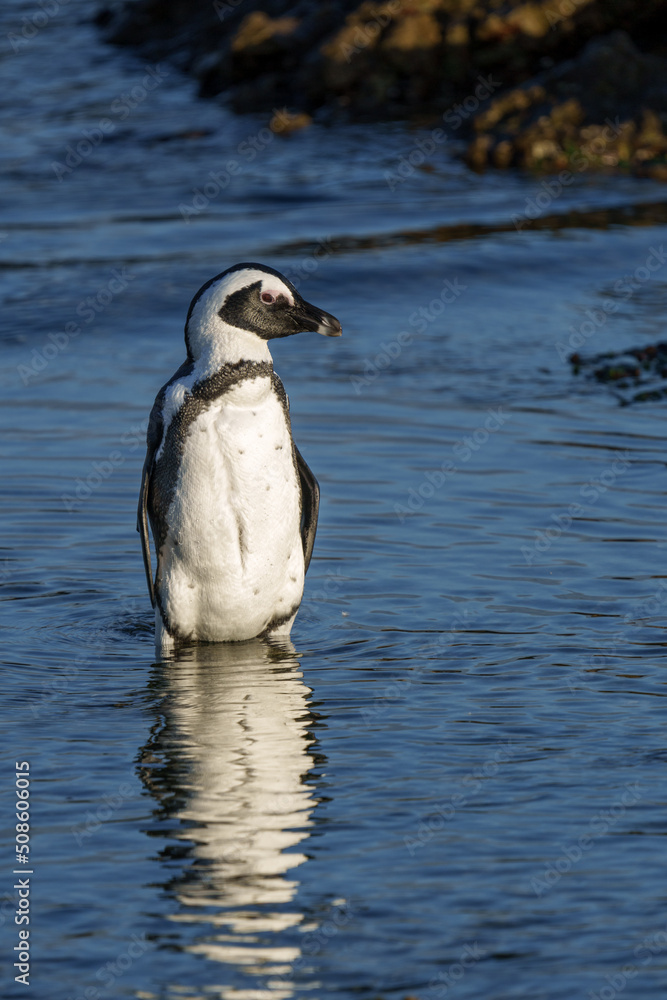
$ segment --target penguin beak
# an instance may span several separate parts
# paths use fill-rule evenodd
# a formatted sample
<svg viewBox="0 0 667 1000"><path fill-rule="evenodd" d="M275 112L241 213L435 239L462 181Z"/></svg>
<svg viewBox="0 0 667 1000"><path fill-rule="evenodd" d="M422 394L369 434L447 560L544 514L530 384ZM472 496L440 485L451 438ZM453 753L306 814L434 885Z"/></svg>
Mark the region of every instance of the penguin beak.
<svg viewBox="0 0 667 1000"><path fill-rule="evenodd" d="M307 332L309 331L316 332L329 337L338 337L342 335L342 328L340 322L332 315L301 299L296 302L291 314L297 324L299 331Z"/></svg>
<svg viewBox="0 0 667 1000"><path fill-rule="evenodd" d="M334 316L323 311L319 311L321 317L317 332L328 337L337 337L342 336L342 327L340 321L334 317Z"/></svg>

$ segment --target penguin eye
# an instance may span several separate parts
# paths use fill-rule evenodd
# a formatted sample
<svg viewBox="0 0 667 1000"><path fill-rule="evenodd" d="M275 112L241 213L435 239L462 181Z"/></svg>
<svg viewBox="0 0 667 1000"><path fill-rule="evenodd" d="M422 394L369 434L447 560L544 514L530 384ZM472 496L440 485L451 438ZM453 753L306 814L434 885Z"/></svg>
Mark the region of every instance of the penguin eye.
<svg viewBox="0 0 667 1000"><path fill-rule="evenodd" d="M260 297L262 302L268 304L273 304L276 300L276 296L274 293L267 291L262 292Z"/></svg>

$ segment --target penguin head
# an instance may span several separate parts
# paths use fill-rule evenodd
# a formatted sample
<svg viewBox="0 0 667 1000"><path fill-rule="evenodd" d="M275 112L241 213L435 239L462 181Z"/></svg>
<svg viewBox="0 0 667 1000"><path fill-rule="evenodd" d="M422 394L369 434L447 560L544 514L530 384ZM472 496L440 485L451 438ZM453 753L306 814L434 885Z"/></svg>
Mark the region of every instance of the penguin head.
<svg viewBox="0 0 667 1000"><path fill-rule="evenodd" d="M336 318L304 300L291 282L277 271L265 265L253 263L240 263L217 275L201 287L191 302L185 326L185 337L189 357L194 360L212 353L221 361L269 358L267 344L269 340L286 337L301 332L313 331L332 337L341 336L341 324Z"/></svg>

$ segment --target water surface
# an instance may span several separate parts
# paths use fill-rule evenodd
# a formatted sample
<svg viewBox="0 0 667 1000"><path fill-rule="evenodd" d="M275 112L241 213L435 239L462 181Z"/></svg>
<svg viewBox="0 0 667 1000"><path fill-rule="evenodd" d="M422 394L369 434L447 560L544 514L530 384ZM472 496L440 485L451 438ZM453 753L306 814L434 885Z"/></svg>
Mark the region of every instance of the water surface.
<svg viewBox="0 0 667 1000"><path fill-rule="evenodd" d="M551 1000L663 997L667 954L663 880L665 819L665 401L623 405L628 393L573 376L566 354L624 349L664 339L667 233L664 188L624 178L577 178L530 228L511 222L541 190L539 180L509 175L474 176L445 151L393 192L384 177L414 145L415 133L404 126L313 128L285 139L269 135L263 117L234 118L216 103L196 100L191 81L103 45L90 22L95 4L73 0L14 53L8 40L2 55L1 294L3 457L4 731L11 788L14 760L29 760L32 778L33 997L150 1000L440 997ZM332 341L306 334L274 345L275 364L289 391L295 438L323 488L320 525L304 601L289 643L194 648L157 663L134 518L146 420L155 392L183 359L182 326L190 297L208 277L243 259L265 261L291 276L305 297L340 317L345 337ZM8 997L26 995L9 966L16 930L5 906L3 953ZM113 125L70 172L62 172L67 155L105 119ZM14 0L0 14L3 39L38 9ZM11 893L11 844L5 849L5 891Z"/></svg>

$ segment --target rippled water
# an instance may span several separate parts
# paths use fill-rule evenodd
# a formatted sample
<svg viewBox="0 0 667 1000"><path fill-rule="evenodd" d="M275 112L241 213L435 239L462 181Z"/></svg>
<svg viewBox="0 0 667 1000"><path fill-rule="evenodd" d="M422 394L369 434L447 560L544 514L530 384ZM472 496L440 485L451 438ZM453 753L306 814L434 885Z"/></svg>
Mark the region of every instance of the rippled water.
<svg viewBox="0 0 667 1000"><path fill-rule="evenodd" d="M32 995L42 1000L221 998L492 998L663 998L667 953L664 877L665 795L665 402L623 406L628 394L572 375L567 353L619 350L664 339L667 233L664 188L630 179L580 179L550 201L536 179L471 173L443 152L392 192L384 177L413 147L415 133L396 125L311 130L283 139L269 135L262 117L235 119L213 102L197 102L190 81L158 69L102 44L89 21L96 5L72 0L14 52L8 37L39 9L14 0L1 13L2 168L3 540L5 789L14 787L13 760L30 761L32 802ZM345 336L336 342L305 335L275 344L275 362L290 394L295 435L323 490L320 526L304 602L288 644L253 643L186 650L177 660L154 663L152 624L134 519L146 418L156 390L183 359L182 326L190 296L209 276L242 259L266 261L291 275L305 296L341 318ZM2 914L5 996L27 995L13 979L12 842L6 848ZM70 173L57 166L103 119L113 126ZM517 229L512 220L538 195L545 204L535 226Z"/></svg>

